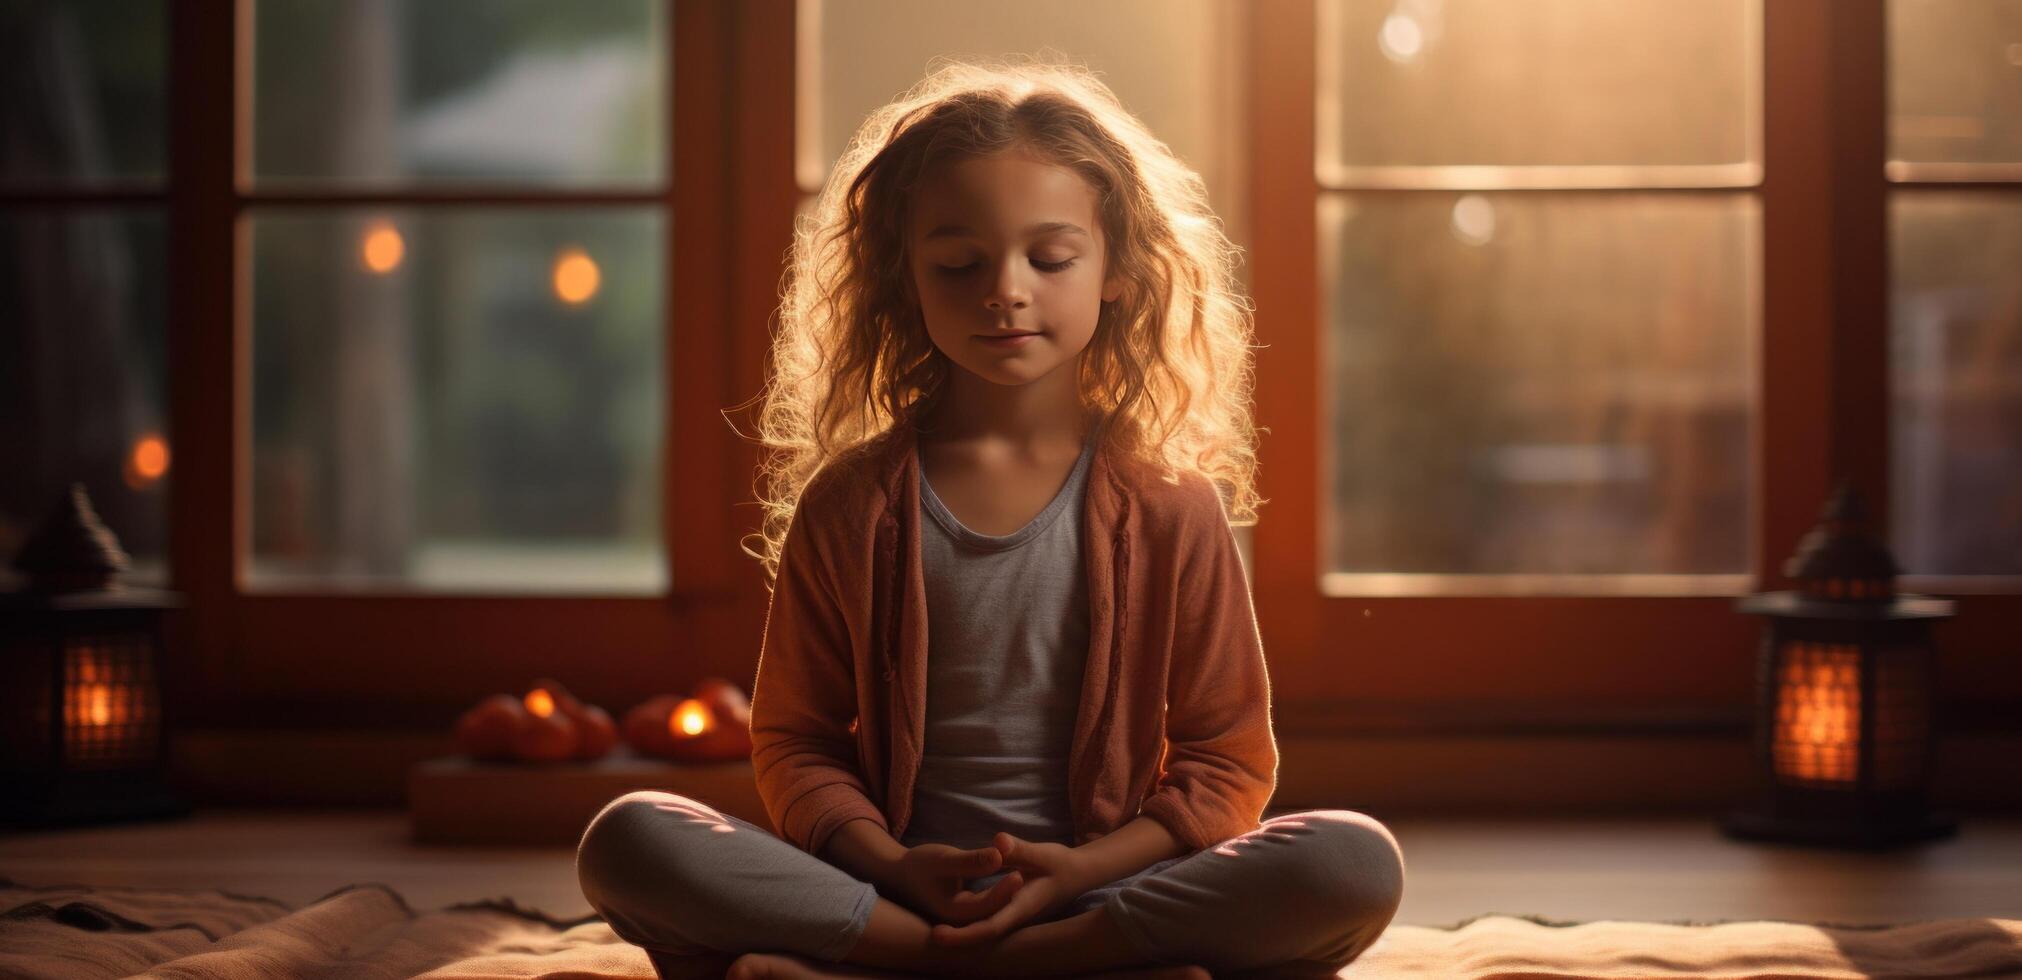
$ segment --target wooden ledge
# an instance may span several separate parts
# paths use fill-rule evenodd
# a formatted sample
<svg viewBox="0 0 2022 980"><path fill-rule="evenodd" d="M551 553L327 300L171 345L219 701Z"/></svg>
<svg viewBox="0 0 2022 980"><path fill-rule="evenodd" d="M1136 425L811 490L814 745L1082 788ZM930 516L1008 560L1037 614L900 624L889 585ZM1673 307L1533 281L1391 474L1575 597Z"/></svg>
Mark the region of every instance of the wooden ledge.
<svg viewBox="0 0 2022 980"><path fill-rule="evenodd" d="M638 755L622 746L603 759L585 763L537 764L477 762L461 757L434 758L414 765L409 772L408 795L413 838L416 842L438 844L533 845L576 845L591 818L609 801L634 790L658 790L686 795L767 829L772 829L757 793L749 761L702 765L680 764Z"/></svg>

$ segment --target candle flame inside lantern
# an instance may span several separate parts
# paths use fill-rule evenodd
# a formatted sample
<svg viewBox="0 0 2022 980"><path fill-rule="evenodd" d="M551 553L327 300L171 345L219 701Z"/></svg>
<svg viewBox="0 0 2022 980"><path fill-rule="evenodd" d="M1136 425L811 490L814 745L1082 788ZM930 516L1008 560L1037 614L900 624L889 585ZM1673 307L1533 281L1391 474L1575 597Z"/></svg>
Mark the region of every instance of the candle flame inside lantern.
<svg viewBox="0 0 2022 980"><path fill-rule="evenodd" d="M108 685L94 684L87 687L84 692L84 719L88 725L105 726L113 723L112 693Z"/></svg>
<svg viewBox="0 0 2022 980"><path fill-rule="evenodd" d="M691 698L681 702L670 716L670 730L676 737L690 737L702 734L711 727L711 717L707 708L701 701Z"/></svg>
<svg viewBox="0 0 2022 980"><path fill-rule="evenodd" d="M76 708L74 714L74 722L89 726L102 727L112 723L111 687L101 679L101 667L98 650L88 647L82 651L77 666Z"/></svg>
<svg viewBox="0 0 2022 980"><path fill-rule="evenodd" d="M103 653L97 648L88 646L78 651L72 688L68 695L67 720L70 725L99 728L128 724L129 693L123 685L117 682Z"/></svg>
<svg viewBox="0 0 2022 980"><path fill-rule="evenodd" d="M1856 779L1859 755L1860 693L1858 649L1849 645L1798 643L1789 647L1779 681L1775 751L1776 768L1781 775L1805 782L1849 783Z"/></svg>
<svg viewBox="0 0 2022 980"><path fill-rule="evenodd" d="M528 693L524 699L527 710L536 717L546 718L552 715L555 709L555 703L551 694L544 689L536 688Z"/></svg>

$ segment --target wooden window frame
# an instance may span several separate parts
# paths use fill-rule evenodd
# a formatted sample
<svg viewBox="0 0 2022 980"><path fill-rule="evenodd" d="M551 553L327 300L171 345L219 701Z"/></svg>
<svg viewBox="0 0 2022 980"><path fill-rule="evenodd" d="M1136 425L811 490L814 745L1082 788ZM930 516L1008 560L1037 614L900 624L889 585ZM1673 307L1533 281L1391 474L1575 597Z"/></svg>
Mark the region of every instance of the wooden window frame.
<svg viewBox="0 0 2022 980"><path fill-rule="evenodd" d="M1260 337L1257 419L1270 430L1260 446L1263 509L1255 533L1255 600L1277 690L1281 730L1339 734L1419 732L1736 732L1746 725L1759 623L1736 612L1729 596L1323 596L1321 377L1323 287L1318 266L1316 102L1318 0L1259 0L1251 33L1251 280ZM1841 474L1853 478L1878 514L1888 514L1885 8L1883 0L1767 0L1762 15L1762 293L1750 578L1758 590L1787 587L1781 568ZM1987 719L2022 698L2022 673L2003 665L2009 651L1999 626L2022 613L2022 595L1962 595L1959 617L1939 630L1950 718Z"/></svg>
<svg viewBox="0 0 2022 980"><path fill-rule="evenodd" d="M791 235L791 74L792 3L667 0L669 168L663 186L634 194L465 187L404 192L269 191L250 188L250 1L169 0L169 167L171 436L178 468L169 503L171 583L190 600L177 630L181 653L171 674L192 723L201 726L436 725L483 693L519 689L537 676L555 675L585 697L622 708L654 691L684 688L700 675L722 674L749 685L767 593L757 563L741 553L740 538L758 525L750 480L759 458L721 413L758 391L777 283L776 264ZM247 213L270 204L491 204L521 207L651 204L665 214L662 535L670 574L666 592L651 596L274 591L245 589L250 439Z"/></svg>
<svg viewBox="0 0 2022 980"><path fill-rule="evenodd" d="M628 598L442 594L270 594L241 588L248 458L244 211L274 198L241 190L246 90L239 1L169 0L170 434L178 456L169 507L171 581L189 597L170 681L195 726L437 726L477 696L553 673L586 697L617 708L712 673L748 683L755 668L768 592L738 541L758 524L751 483L759 457L720 414L759 391L800 187L795 178L796 18L795 0L670 0L670 180L655 196L667 207L664 534L672 577L666 595ZM1285 733L1740 731L1746 722L1757 627L1724 597L1325 597L1320 590L1319 345L1322 326L1316 225L1314 0L1248 2L1250 282L1261 344L1256 392L1265 505L1252 539L1255 605L1273 668L1277 725ZM1887 514L1886 226L1882 0L1766 0L1763 37L1762 323L1751 574L1759 589L1781 586L1781 562L1814 519L1835 474L1851 474L1881 514ZM2000 717L2022 699L2001 626L2022 614L2022 595L1962 595L1960 617L1938 631L1951 716Z"/></svg>

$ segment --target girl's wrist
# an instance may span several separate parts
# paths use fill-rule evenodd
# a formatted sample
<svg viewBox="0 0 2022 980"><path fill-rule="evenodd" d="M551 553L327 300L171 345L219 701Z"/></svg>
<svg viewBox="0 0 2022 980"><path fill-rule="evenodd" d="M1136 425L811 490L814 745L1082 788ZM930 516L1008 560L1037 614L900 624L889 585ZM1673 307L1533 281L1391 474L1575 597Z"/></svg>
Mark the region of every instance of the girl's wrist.
<svg viewBox="0 0 2022 980"><path fill-rule="evenodd" d="M1085 844L1070 848L1065 885L1072 886L1066 890L1073 895L1079 895L1124 875L1106 875L1104 869L1106 865L1099 854L1085 850L1089 845Z"/></svg>
<svg viewBox="0 0 2022 980"><path fill-rule="evenodd" d="M1071 850L1073 873L1080 878L1085 891L1134 874L1164 859L1184 853L1185 849L1163 826L1150 818L1139 816L1116 831L1075 847Z"/></svg>
<svg viewBox="0 0 2022 980"><path fill-rule="evenodd" d="M880 884L888 882L907 849L874 821L866 817L846 822L833 833L827 845L827 854L829 862L867 881Z"/></svg>

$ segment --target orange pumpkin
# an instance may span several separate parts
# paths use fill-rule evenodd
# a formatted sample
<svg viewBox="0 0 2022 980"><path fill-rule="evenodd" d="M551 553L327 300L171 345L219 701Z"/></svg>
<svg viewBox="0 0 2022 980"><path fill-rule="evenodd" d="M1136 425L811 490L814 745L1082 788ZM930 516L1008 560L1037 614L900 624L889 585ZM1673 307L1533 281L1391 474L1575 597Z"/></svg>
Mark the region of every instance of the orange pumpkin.
<svg viewBox="0 0 2022 980"><path fill-rule="evenodd" d="M577 728L578 744L575 758L582 760L593 760L603 757L611 751L618 739L616 725L608 713L599 706L584 704L578 706L570 716Z"/></svg>
<svg viewBox="0 0 2022 980"><path fill-rule="evenodd" d="M514 744L519 730L528 717L520 699L504 694L495 694L465 712L456 726L454 742L459 751L474 759L504 761L514 758Z"/></svg>
<svg viewBox="0 0 2022 980"><path fill-rule="evenodd" d="M669 718L681 700L677 695L664 694L653 697L631 709L626 715L623 728L625 740L636 750L644 754L666 756L673 751L673 737L668 727Z"/></svg>
<svg viewBox="0 0 2022 980"><path fill-rule="evenodd" d="M718 719L734 721L748 732L750 721L750 704L743 691L734 683L719 677L711 677L701 680L696 686L694 696L710 707Z"/></svg>
<svg viewBox="0 0 2022 980"><path fill-rule="evenodd" d="M527 722L519 729L514 740L514 750L521 760L540 762L555 762L569 759L575 754L578 741L577 726L560 710L551 710L544 715L537 712L530 712Z"/></svg>
<svg viewBox="0 0 2022 980"><path fill-rule="evenodd" d="M607 754L617 741L616 727L609 714L599 707L580 701L558 681L544 676L534 682L533 689L547 692L558 712L566 716L574 726L578 742L572 753L572 757L581 760L594 760Z"/></svg>
<svg viewBox="0 0 2022 980"><path fill-rule="evenodd" d="M752 750L750 731L750 705L742 690L734 684L719 677L710 677L698 682L694 696L709 709L714 722L707 743L690 746L708 760L727 760L749 757Z"/></svg>

